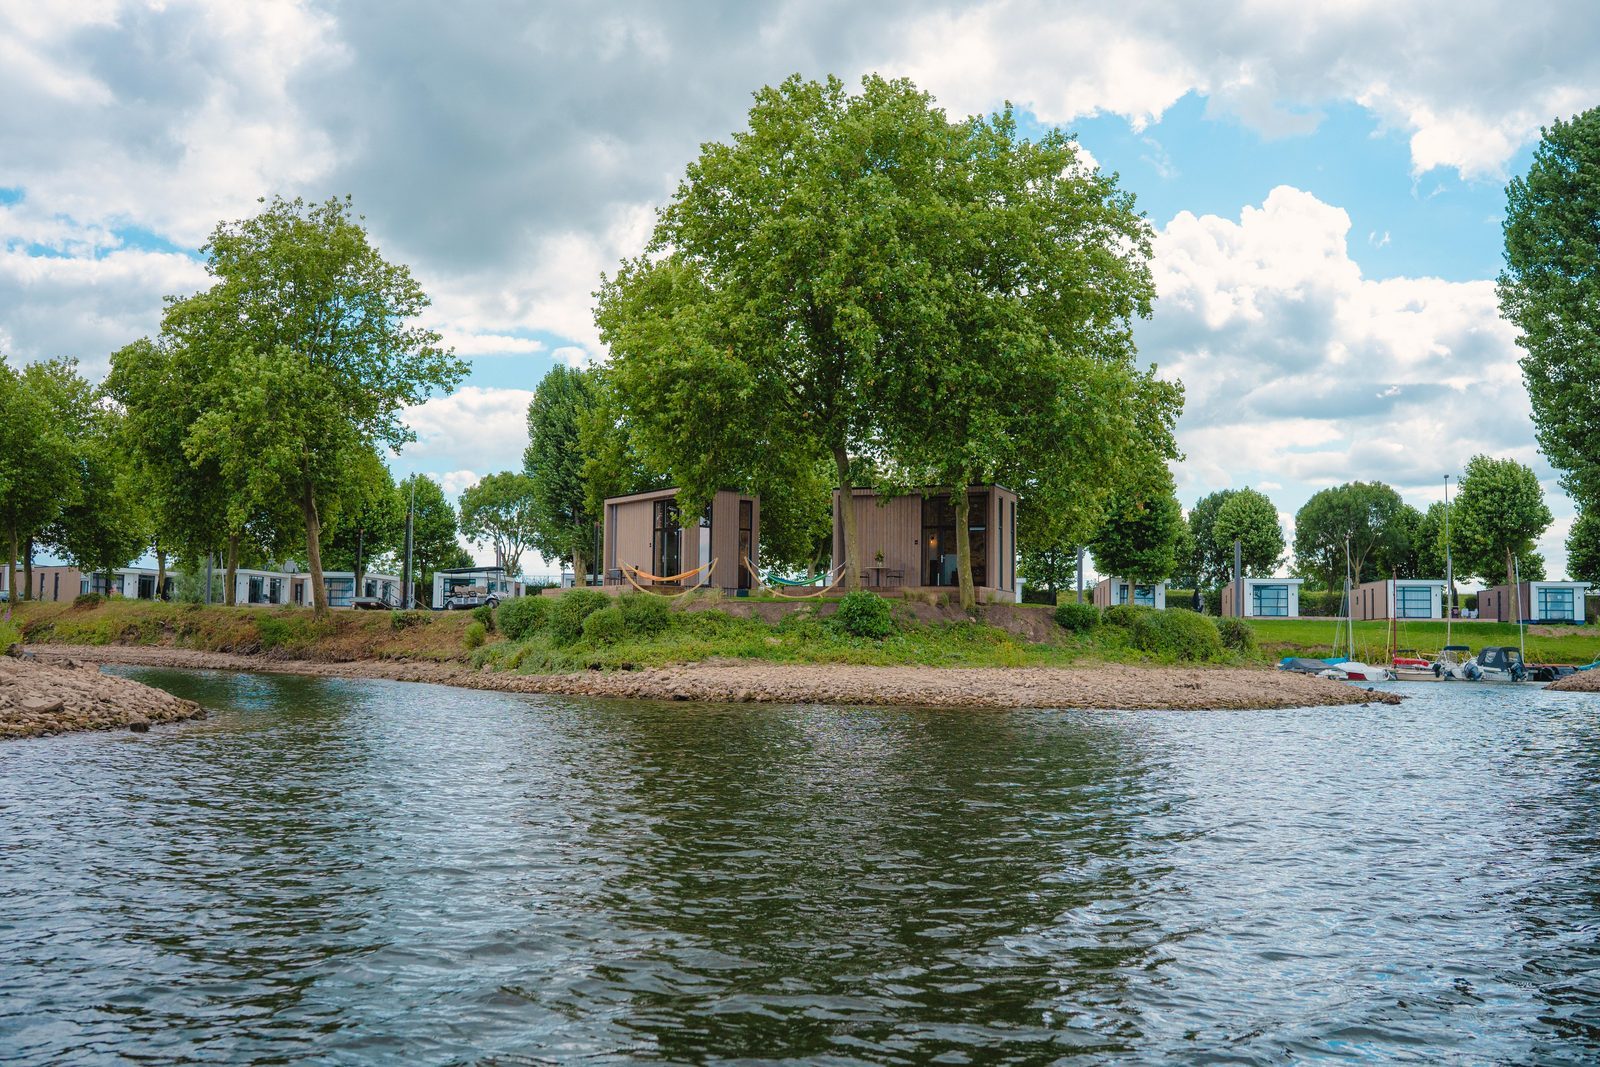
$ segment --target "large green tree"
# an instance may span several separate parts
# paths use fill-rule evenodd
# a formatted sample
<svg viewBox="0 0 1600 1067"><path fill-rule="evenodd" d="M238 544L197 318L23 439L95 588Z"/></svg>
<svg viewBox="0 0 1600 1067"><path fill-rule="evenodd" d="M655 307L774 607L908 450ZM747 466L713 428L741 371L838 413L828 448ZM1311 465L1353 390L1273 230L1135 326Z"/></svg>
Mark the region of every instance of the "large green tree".
<svg viewBox="0 0 1600 1067"><path fill-rule="evenodd" d="M1081 165L1071 140L1055 132L1034 143L1020 139L1009 114L953 123L909 82L869 77L853 95L838 81L790 81L758 92L747 126L727 144L706 144L660 219L644 257L627 262L601 289L597 322L614 358L605 373L630 418L645 465L669 474L693 509L718 488L754 488L775 465L799 468L812 456L832 461L835 485L851 488L856 458L880 455L896 481L947 484L964 511L967 485L1033 473L1031 513L1087 533L1099 522L1119 451L1143 450L1164 434L1139 433L1135 418L1154 409L1150 425L1165 430L1177 390L1133 371L1130 319L1146 312L1151 295L1148 228L1111 179ZM863 557L853 508L842 510L847 586L857 586ZM970 551L960 544L963 601L972 600ZM958 541L966 542L967 524L957 515Z"/></svg>
<svg viewBox="0 0 1600 1067"><path fill-rule="evenodd" d="M527 475L509 471L489 475L464 491L460 499L460 529L462 534L477 544L490 543L509 577L514 578L521 574L521 555L533 545L535 538L536 480Z"/></svg>
<svg viewBox="0 0 1600 1067"><path fill-rule="evenodd" d="M1262 493L1247 487L1230 493L1215 510L1208 541L1209 547L1206 558L1207 575L1215 582L1228 580L1232 573L1234 540L1240 541L1241 562L1245 575L1260 577L1273 575L1284 555L1285 541L1275 505Z"/></svg>
<svg viewBox="0 0 1600 1067"><path fill-rule="evenodd" d="M88 416L77 408L78 391L75 381L87 389L70 362L33 363L18 373L0 357L0 535L5 538L7 586L14 598L22 594L15 577L19 550L52 523L65 507L77 502L81 489L79 472L82 420Z"/></svg>
<svg viewBox="0 0 1600 1067"><path fill-rule="evenodd" d="M1354 482L1316 492L1297 513L1294 549L1296 567L1301 573L1315 575L1330 589L1342 589L1347 563L1353 583L1359 585L1380 559L1397 557L1405 553L1410 530L1402 513L1405 506L1397 491L1382 483Z"/></svg>
<svg viewBox="0 0 1600 1067"><path fill-rule="evenodd" d="M467 366L439 345L440 336L414 321L430 302L407 267L384 260L346 198L311 204L274 198L256 217L218 225L204 249L215 284L187 309L197 342L221 350L218 393L211 408L195 419L184 448L193 459L215 459L231 485L239 487L229 511L236 518L276 500L292 501L300 514L316 611L328 609L321 556L322 514L349 488L359 455L378 446L397 451L415 436L402 421L404 407L421 403L434 391L450 392L465 374Z"/></svg>
<svg viewBox="0 0 1600 1067"><path fill-rule="evenodd" d="M1503 574L1506 585L1513 584L1518 573L1524 581L1543 577L1543 562L1534 545L1554 519L1543 497L1543 490L1532 469L1512 459L1496 459L1477 454L1467 464L1451 514L1453 540L1461 546L1456 561L1458 574L1476 576L1489 584L1497 583Z"/></svg>
<svg viewBox="0 0 1600 1067"><path fill-rule="evenodd" d="M1105 521L1090 545L1098 570L1103 574L1141 583L1159 582L1169 578L1178 564L1178 551L1186 532L1181 506L1172 490L1169 477L1167 485L1156 483L1127 492L1115 493Z"/></svg>
<svg viewBox="0 0 1600 1067"><path fill-rule="evenodd" d="M595 470L603 446L597 441L610 429L595 414L602 405L601 389L593 371L557 365L548 372L537 387L527 413L529 443L524 452L524 472L528 482L528 520L531 536L527 543L548 560L572 565L581 583L593 545L600 501L590 499L588 478ZM607 454L619 464L625 460Z"/></svg>
<svg viewBox="0 0 1600 1067"><path fill-rule="evenodd" d="M1525 352L1521 361L1541 450L1562 473L1564 486L1586 507L1600 507L1600 107L1545 128L1527 175L1509 182L1504 229L1506 266L1497 284L1502 312L1520 331L1518 342Z"/></svg>
<svg viewBox="0 0 1600 1067"><path fill-rule="evenodd" d="M1586 509L1579 516L1570 530L1566 543L1568 554L1568 574L1571 579L1590 582L1600 588L1600 509Z"/></svg>
<svg viewBox="0 0 1600 1067"><path fill-rule="evenodd" d="M398 485L399 496L409 505L414 501L413 542L413 583L430 591L435 570L471 565L471 559L457 541L458 523L457 515L442 487L430 477L418 474L407 478Z"/></svg>
<svg viewBox="0 0 1600 1067"><path fill-rule="evenodd" d="M95 404L82 411L82 420L74 429L74 477L77 485L52 523L42 531L41 539L86 573L110 576L142 555L150 543L151 517L139 496L133 467L122 445L121 414L114 408Z"/></svg>

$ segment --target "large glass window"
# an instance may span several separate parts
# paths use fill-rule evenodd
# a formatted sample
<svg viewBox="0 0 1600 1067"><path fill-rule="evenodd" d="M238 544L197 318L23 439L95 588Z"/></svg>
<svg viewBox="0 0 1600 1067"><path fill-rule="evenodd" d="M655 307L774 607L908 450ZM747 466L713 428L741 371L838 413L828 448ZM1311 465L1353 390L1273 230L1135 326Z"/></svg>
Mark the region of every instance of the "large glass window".
<svg viewBox="0 0 1600 1067"><path fill-rule="evenodd" d="M325 578L325 590L329 605L333 607L350 607L354 596L354 582L353 578Z"/></svg>
<svg viewBox="0 0 1600 1067"><path fill-rule="evenodd" d="M1135 605L1154 608L1156 604L1156 589L1155 585L1132 585L1132 600Z"/></svg>
<svg viewBox="0 0 1600 1067"><path fill-rule="evenodd" d="M1399 585L1396 589L1396 617L1404 619L1433 618L1433 592L1431 587Z"/></svg>
<svg viewBox="0 0 1600 1067"><path fill-rule="evenodd" d="M1252 613L1258 617L1289 617L1289 585L1265 585L1257 584L1252 587Z"/></svg>
<svg viewBox="0 0 1600 1067"><path fill-rule="evenodd" d="M652 544L652 573L664 577L676 575L684 569L681 565L681 527L677 505L672 500L656 500L653 505Z"/></svg>
<svg viewBox="0 0 1600 1067"><path fill-rule="evenodd" d="M927 497L923 501L923 552L926 586L954 586L959 584L955 509L948 495ZM986 553L988 492L974 492L969 495L968 528L973 582L975 586L987 585Z"/></svg>
<svg viewBox="0 0 1600 1067"><path fill-rule="evenodd" d="M1573 620L1575 598L1573 589L1541 588L1537 594L1537 618L1543 620Z"/></svg>
<svg viewBox="0 0 1600 1067"><path fill-rule="evenodd" d="M753 535L754 505L753 500L743 499L739 501L739 544L740 560L737 569L739 589L751 589L751 577L747 560L750 566L754 566L755 552Z"/></svg>

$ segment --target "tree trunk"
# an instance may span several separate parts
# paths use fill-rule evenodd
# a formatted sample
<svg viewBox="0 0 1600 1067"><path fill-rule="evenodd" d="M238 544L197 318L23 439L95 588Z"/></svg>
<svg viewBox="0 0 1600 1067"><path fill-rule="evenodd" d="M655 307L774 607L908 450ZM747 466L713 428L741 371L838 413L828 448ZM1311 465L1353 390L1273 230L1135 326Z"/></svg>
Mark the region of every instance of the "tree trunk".
<svg viewBox="0 0 1600 1067"><path fill-rule="evenodd" d="M306 529L307 549L307 560L311 578L314 613L320 617L326 615L328 608L320 552L320 523L312 487L308 482L304 489L301 502Z"/></svg>
<svg viewBox="0 0 1600 1067"><path fill-rule="evenodd" d="M364 587L363 583L365 571L364 548L364 527L358 527L356 548L353 572L353 595L358 596L364 595Z"/></svg>
<svg viewBox="0 0 1600 1067"><path fill-rule="evenodd" d="M34 541L31 536L24 541L23 554L24 578L23 600L34 600L33 567Z"/></svg>
<svg viewBox="0 0 1600 1067"><path fill-rule="evenodd" d="M581 588L586 586L586 559L581 550L575 550L573 556L574 578L574 587ZM508 568L507 574L508 580L511 576ZM703 574L701 580L705 580Z"/></svg>
<svg viewBox="0 0 1600 1067"><path fill-rule="evenodd" d="M166 564L167 554L157 541L155 548L155 553L158 565L158 571L154 595L156 600L165 600Z"/></svg>
<svg viewBox="0 0 1600 1067"><path fill-rule="evenodd" d="M970 513L970 496L966 484L952 488L952 501L955 513L960 597L962 610L972 611L976 604L975 590L972 573L969 521Z"/></svg>
<svg viewBox="0 0 1600 1067"><path fill-rule="evenodd" d="M237 605L237 580L239 537L239 533L230 533L228 541L225 575L224 604L231 607Z"/></svg>
<svg viewBox="0 0 1600 1067"><path fill-rule="evenodd" d="M846 449L841 446L833 449L839 486L841 516L844 544L844 580L847 591L861 590L861 580L858 524L853 504L853 496L849 468L849 458Z"/></svg>
<svg viewBox="0 0 1600 1067"><path fill-rule="evenodd" d="M1517 609L1520 596L1520 590L1518 586L1513 549L1508 546L1506 550L1506 582L1511 591L1513 609Z"/></svg>
<svg viewBox="0 0 1600 1067"><path fill-rule="evenodd" d="M15 526L11 526L10 531L9 553L7 567L7 588L10 599L15 602L17 592L16 581L16 562L18 551L18 539Z"/></svg>

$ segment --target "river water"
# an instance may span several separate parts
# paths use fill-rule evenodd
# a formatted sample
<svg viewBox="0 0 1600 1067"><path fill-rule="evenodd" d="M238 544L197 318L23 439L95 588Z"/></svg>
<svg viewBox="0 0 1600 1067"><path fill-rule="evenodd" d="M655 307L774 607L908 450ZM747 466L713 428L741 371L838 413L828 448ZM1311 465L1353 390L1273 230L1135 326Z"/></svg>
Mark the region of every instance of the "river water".
<svg viewBox="0 0 1600 1067"><path fill-rule="evenodd" d="M374 681L136 670L127 673L218 708L208 720L144 734L88 734L0 744L0 1063L286 1063L531 1064L635 1060L881 1063L1226 1061L1600 1062L1600 697L1522 689L1410 686L1404 705L1266 712L956 712L624 703L516 696Z"/></svg>

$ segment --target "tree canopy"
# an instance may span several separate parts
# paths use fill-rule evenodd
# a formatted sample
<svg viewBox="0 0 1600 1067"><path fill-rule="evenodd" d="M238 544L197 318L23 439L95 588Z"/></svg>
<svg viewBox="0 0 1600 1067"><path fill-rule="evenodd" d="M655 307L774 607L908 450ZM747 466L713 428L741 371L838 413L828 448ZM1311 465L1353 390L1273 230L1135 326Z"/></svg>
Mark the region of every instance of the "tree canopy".
<svg viewBox="0 0 1600 1067"><path fill-rule="evenodd" d="M230 520L239 524L246 512L289 501L300 513L316 611L327 608L321 558L322 511L336 506L363 452L380 446L397 451L415 436L400 419L404 407L421 403L435 390L449 392L466 373L466 365L439 346L439 335L413 322L430 302L406 267L386 261L369 239L348 198L312 204L275 198L256 217L218 225L204 249L215 284L209 290L168 307L167 322L188 344L203 347L214 375L211 402L191 424L183 448L191 459L214 461L231 487Z"/></svg>
<svg viewBox="0 0 1600 1067"><path fill-rule="evenodd" d="M1566 543L1568 554L1568 572L1571 579L1593 583L1600 587L1600 510L1586 509L1580 514L1570 531Z"/></svg>
<svg viewBox="0 0 1600 1067"><path fill-rule="evenodd" d="M1089 545L1101 574L1140 583L1160 582L1169 578L1177 565L1179 546L1187 536L1181 506L1173 492L1169 475L1165 485L1158 483L1132 487L1127 491L1113 493L1107 516L1101 528Z"/></svg>
<svg viewBox="0 0 1600 1067"><path fill-rule="evenodd" d="M1367 575L1376 574L1382 561L1400 557L1408 550L1408 517L1402 514L1405 506L1398 493L1386 484L1354 482L1316 492L1297 513L1294 551L1296 566L1302 573L1319 577L1331 589L1342 589L1346 568L1346 547L1352 583L1359 585Z"/></svg>
<svg viewBox="0 0 1600 1067"><path fill-rule="evenodd" d="M1518 572L1523 580L1542 578L1543 562L1534 544L1554 520L1543 498L1543 490L1533 470L1516 461L1476 455L1467 464L1452 511L1452 540L1460 544L1456 573L1475 576L1492 585L1504 578L1506 584L1512 584Z"/></svg>
<svg viewBox="0 0 1600 1067"><path fill-rule="evenodd" d="M1211 545L1209 566L1222 565L1220 572L1213 569L1208 573L1231 580L1233 541L1241 541L1241 564L1246 576L1264 577L1274 575L1284 553L1285 542L1276 507L1264 494L1247 487L1228 495L1216 509L1209 540Z"/></svg>
<svg viewBox="0 0 1600 1067"><path fill-rule="evenodd" d="M1521 362L1541 451L1563 475L1563 483L1584 508L1600 506L1600 107L1545 128L1527 175L1509 182L1504 224L1505 266L1497 284L1502 312L1519 330L1518 344L1525 350Z"/></svg>
<svg viewBox="0 0 1600 1067"><path fill-rule="evenodd" d="M593 371L557 365L540 382L526 412L529 441L524 453L524 473L528 480L530 544L546 559L572 565L581 582L591 552L600 511L599 500L590 500L588 479L599 474L600 454L608 428L596 413L602 402L601 388ZM614 454L615 443L605 457L620 464L626 461Z"/></svg>
<svg viewBox="0 0 1600 1067"><path fill-rule="evenodd" d="M68 507L79 502L83 487L80 472L82 438L86 432L92 398L86 395L88 388L69 362L35 363L15 372L0 356L0 536L4 536L9 588L15 596L17 551L22 544L38 535Z"/></svg>
<svg viewBox="0 0 1600 1067"><path fill-rule="evenodd" d="M463 491L460 500L460 532L474 543L492 545L499 563L506 568L507 576L514 578L521 574L521 555L531 547L536 536L534 521L536 480L522 473L508 471L489 475Z"/></svg>
<svg viewBox="0 0 1600 1067"><path fill-rule="evenodd" d="M850 486L856 458L871 456L901 485L1009 482L1031 502L1023 517L1053 542L1087 538L1101 519L1114 468L1133 453L1176 456L1170 433L1182 390L1132 366L1131 319L1149 313L1149 227L1111 177L1083 165L1072 140L1054 130L1035 142L1020 138L1010 114L952 122L911 82L868 77L853 95L836 79L810 83L797 77L757 92L747 127L725 143L706 144L661 216L644 256L627 262L601 286L596 320L614 358L605 373L629 419L645 465L668 474L694 508L720 488L758 488L776 467L795 472L818 460L831 462L836 485ZM971 600L971 563L964 516L956 516L964 603ZM853 508L842 512L846 559L861 562ZM846 584L858 585L860 566L849 566Z"/></svg>

